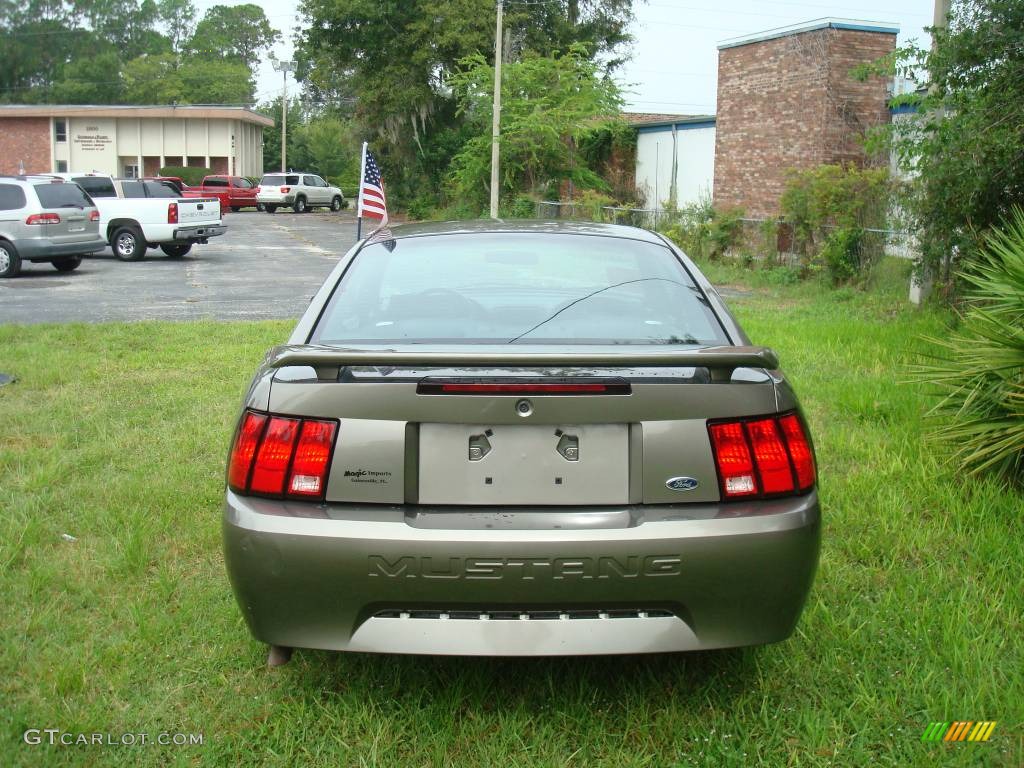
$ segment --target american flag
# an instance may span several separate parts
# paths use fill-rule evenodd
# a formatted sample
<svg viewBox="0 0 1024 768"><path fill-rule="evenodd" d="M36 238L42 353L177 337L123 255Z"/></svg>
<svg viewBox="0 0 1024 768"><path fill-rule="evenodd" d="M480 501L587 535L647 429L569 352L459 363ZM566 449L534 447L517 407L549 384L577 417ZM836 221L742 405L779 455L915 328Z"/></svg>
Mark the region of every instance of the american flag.
<svg viewBox="0 0 1024 768"><path fill-rule="evenodd" d="M381 172L371 152L366 149L365 160L365 168L359 194L357 215L381 219L381 228L388 223L388 216Z"/></svg>

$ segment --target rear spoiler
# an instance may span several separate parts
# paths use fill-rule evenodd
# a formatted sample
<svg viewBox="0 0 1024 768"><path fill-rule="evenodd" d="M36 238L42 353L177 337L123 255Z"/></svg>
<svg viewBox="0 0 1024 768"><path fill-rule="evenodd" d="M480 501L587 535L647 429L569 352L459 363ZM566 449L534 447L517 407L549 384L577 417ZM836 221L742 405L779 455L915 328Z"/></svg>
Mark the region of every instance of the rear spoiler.
<svg viewBox="0 0 1024 768"><path fill-rule="evenodd" d="M553 351L536 347L504 345L475 346L471 348L452 346L419 349L407 347L392 348L334 347L311 345L282 345L271 349L264 364L268 367L309 366L316 368L335 366L396 366L403 365L426 366L590 366L623 367L629 366L692 367L710 369L714 380L728 380L736 368L750 368L777 369L779 362L776 352L768 348L751 346L726 346L686 349L614 346L585 350L578 349Z"/></svg>

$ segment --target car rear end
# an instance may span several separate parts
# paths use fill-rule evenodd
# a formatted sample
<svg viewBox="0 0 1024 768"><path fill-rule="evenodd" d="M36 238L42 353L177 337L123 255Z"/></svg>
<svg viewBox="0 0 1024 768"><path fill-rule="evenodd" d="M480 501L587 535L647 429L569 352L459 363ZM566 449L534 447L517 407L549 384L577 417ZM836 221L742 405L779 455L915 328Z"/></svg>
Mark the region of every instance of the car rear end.
<svg viewBox="0 0 1024 768"><path fill-rule="evenodd" d="M153 199L165 201L166 209L161 212L166 221L148 222L146 229L149 242L182 244L205 243L211 238L224 234L226 227L222 223L220 200L216 196L184 197L171 182L162 180L121 180L120 185L125 198L132 199Z"/></svg>
<svg viewBox="0 0 1024 768"><path fill-rule="evenodd" d="M172 225L172 240L177 243L205 243L212 237L220 236L226 232L226 226L222 224L221 205L219 199L212 198L179 198L168 207L168 224Z"/></svg>
<svg viewBox="0 0 1024 768"><path fill-rule="evenodd" d="M296 195L296 187L300 185L301 177L297 174L267 174L262 177L256 193L256 201L265 206L289 206L294 203Z"/></svg>
<svg viewBox="0 0 1024 768"><path fill-rule="evenodd" d="M58 262L103 250L106 244L99 232L99 214L92 199L77 184L56 179L40 179L28 182L28 209L16 244L21 260Z"/></svg>
<svg viewBox="0 0 1024 768"><path fill-rule="evenodd" d="M407 653L491 655L566 655L694 650L774 642L790 635L798 619L816 568L820 527L813 450L799 407L770 350L750 346L714 291L683 256L651 233L621 228L577 231L545 226L529 231L493 231L412 235L358 247L341 261L284 347L271 351L253 381L231 450L224 524L225 558L239 604L255 637L274 646Z"/></svg>

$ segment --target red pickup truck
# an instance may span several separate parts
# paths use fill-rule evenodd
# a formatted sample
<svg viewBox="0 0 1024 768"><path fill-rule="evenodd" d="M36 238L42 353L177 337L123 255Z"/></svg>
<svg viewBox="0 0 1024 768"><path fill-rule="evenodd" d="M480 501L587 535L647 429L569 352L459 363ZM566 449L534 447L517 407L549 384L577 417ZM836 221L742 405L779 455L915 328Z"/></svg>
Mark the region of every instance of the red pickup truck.
<svg viewBox="0 0 1024 768"><path fill-rule="evenodd" d="M258 207L256 199L257 187L247 179L239 176L213 175L204 177L200 186L185 187L182 194L186 197L215 197L219 199L222 212L229 209L235 211L245 207Z"/></svg>

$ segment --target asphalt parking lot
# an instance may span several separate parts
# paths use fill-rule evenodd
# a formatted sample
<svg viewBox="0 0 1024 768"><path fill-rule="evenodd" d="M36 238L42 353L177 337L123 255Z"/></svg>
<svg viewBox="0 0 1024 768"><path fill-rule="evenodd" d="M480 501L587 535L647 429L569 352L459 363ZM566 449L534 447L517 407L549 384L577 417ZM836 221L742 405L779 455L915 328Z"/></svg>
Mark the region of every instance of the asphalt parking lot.
<svg viewBox="0 0 1024 768"><path fill-rule="evenodd" d="M356 221L351 210L338 213L322 212L295 214L287 210L269 214L252 211L230 212L224 217L228 232L204 245L196 245L185 258L168 258L158 249L148 251L145 260L125 263L115 258L109 248L85 259L76 272L59 273L49 264L25 264L21 276L0 281L0 323L89 322L136 320L176 320L209 319L228 320L297 318L342 254L355 242Z"/></svg>

